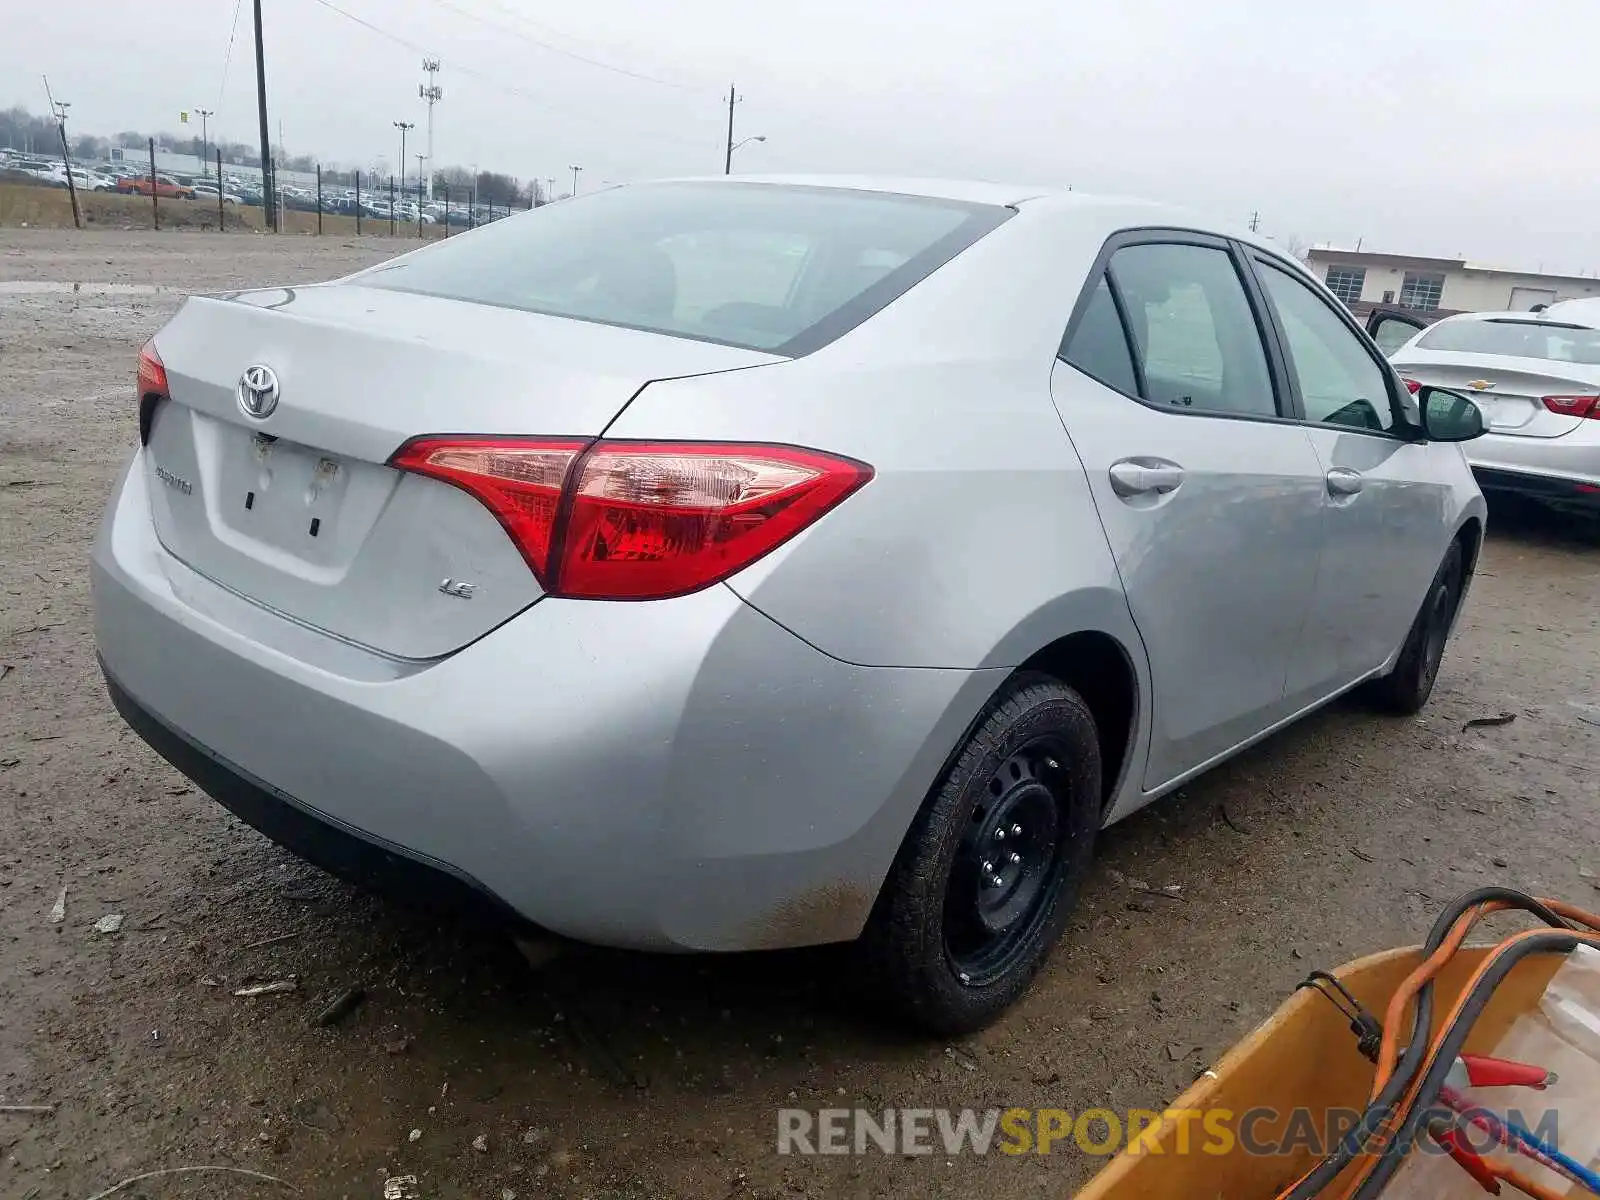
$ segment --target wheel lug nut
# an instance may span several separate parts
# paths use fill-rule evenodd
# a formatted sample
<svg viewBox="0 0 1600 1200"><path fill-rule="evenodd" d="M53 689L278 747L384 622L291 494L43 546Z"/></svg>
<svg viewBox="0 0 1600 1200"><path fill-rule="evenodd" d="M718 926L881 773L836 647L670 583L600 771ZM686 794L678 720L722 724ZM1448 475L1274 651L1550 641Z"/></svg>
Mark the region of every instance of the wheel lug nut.
<svg viewBox="0 0 1600 1200"><path fill-rule="evenodd" d="M1023 832L1022 826L1015 824L1010 829L1011 836L1021 836Z"/></svg>
<svg viewBox="0 0 1600 1200"><path fill-rule="evenodd" d="M991 878L991 885L996 888L1003 886L1003 880L1000 876L996 875Z"/></svg>
<svg viewBox="0 0 1600 1200"><path fill-rule="evenodd" d="M1006 831L1002 828L997 828L995 831L994 836L996 840L1004 840L1006 836Z"/></svg>
<svg viewBox="0 0 1600 1200"><path fill-rule="evenodd" d="M992 875L994 874L994 866L992 862L986 859L982 864L982 869L985 874Z"/></svg>
<svg viewBox="0 0 1600 1200"><path fill-rule="evenodd" d="M1009 862L1014 865L1022 862L1020 854L1013 852L1009 854Z"/></svg>

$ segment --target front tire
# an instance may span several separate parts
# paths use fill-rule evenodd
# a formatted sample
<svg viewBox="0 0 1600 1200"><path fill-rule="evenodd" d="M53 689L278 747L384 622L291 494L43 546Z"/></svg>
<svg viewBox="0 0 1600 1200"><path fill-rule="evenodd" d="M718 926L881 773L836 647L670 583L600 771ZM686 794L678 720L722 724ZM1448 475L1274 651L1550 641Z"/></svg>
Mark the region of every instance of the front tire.
<svg viewBox="0 0 1600 1200"><path fill-rule="evenodd" d="M1023 993L1059 937L1073 909L1101 821L1101 761L1094 717L1078 693L1050 677L1031 674L1016 677L995 697L912 825L858 947L880 998L916 1025L939 1035L965 1034L991 1023Z"/></svg>
<svg viewBox="0 0 1600 1200"><path fill-rule="evenodd" d="M1453 541L1440 566L1393 670L1369 685L1367 695L1376 708L1399 715L1414 715L1425 706L1431 696L1462 592L1465 578L1465 562L1461 542Z"/></svg>

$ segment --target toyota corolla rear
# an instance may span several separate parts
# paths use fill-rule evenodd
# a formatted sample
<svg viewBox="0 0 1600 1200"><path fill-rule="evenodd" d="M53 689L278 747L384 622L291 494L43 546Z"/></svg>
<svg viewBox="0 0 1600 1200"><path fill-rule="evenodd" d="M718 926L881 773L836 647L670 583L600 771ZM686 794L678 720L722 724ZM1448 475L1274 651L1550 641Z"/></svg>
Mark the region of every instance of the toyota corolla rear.
<svg viewBox="0 0 1600 1200"><path fill-rule="evenodd" d="M525 215L331 284L193 297L139 358L138 448L113 494L92 558L97 643L114 702L147 741L239 815L316 863L373 882L488 901L572 938L643 947L742 948L852 937L915 805L982 696L970 672L855 666L823 653L745 603L723 581L823 522L849 519L852 496L873 484L874 466L856 447L697 436L651 441L606 438L620 412L661 382L721 373L777 371L856 326L1000 223L1006 209L859 192L685 184L625 189ZM851 581L816 579L821 594Z"/></svg>
<svg viewBox="0 0 1600 1200"><path fill-rule="evenodd" d="M1403 375L1420 383L1453 389L1474 397L1484 411L1489 433L1465 446L1467 456L1484 487L1520 492L1565 505L1600 506L1600 331L1581 322L1528 313L1461 314L1435 324L1395 354L1392 362Z"/></svg>

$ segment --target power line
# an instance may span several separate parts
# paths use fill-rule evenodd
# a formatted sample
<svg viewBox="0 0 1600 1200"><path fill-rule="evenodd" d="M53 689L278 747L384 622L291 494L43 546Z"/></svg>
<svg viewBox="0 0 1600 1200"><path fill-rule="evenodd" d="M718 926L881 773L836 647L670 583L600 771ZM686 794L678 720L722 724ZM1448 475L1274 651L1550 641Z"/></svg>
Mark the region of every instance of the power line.
<svg viewBox="0 0 1600 1200"><path fill-rule="evenodd" d="M243 0L236 0L229 40L227 45L216 107L220 111L223 106L223 98L239 21Z"/></svg>
<svg viewBox="0 0 1600 1200"><path fill-rule="evenodd" d="M545 22L530 17L504 0L483 0L520 24L544 31L548 35L569 43L593 48L594 43L555 27ZM685 87L690 85L679 84Z"/></svg>
<svg viewBox="0 0 1600 1200"><path fill-rule="evenodd" d="M532 36L511 26L494 21L483 15L463 8L447 0L431 0L438 6L468 19L509 34L546 51L607 71L631 78L675 89L691 90L689 86L631 70L560 47Z"/></svg>
<svg viewBox="0 0 1600 1200"><path fill-rule="evenodd" d="M522 88L475 69L462 66L458 60L447 59L454 71L530 101L551 112L555 112L569 119L586 120L596 124L594 117L585 114L576 114L551 107L546 100ZM431 55L431 51L419 44L344 9L328 0L314 0L315 3L381 36L418 54ZM673 141L703 150L707 147L700 140L664 132L638 129L634 131L655 139Z"/></svg>

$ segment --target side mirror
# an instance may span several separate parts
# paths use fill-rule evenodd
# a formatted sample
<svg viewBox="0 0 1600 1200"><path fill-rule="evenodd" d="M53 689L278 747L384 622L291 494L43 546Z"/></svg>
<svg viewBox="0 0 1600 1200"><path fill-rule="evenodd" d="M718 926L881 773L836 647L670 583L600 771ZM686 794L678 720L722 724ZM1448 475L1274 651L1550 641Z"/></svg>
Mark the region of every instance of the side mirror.
<svg viewBox="0 0 1600 1200"><path fill-rule="evenodd" d="M1428 440L1447 442L1463 442L1479 437L1487 431L1481 408L1469 397L1439 387L1423 386L1418 395L1422 428Z"/></svg>

